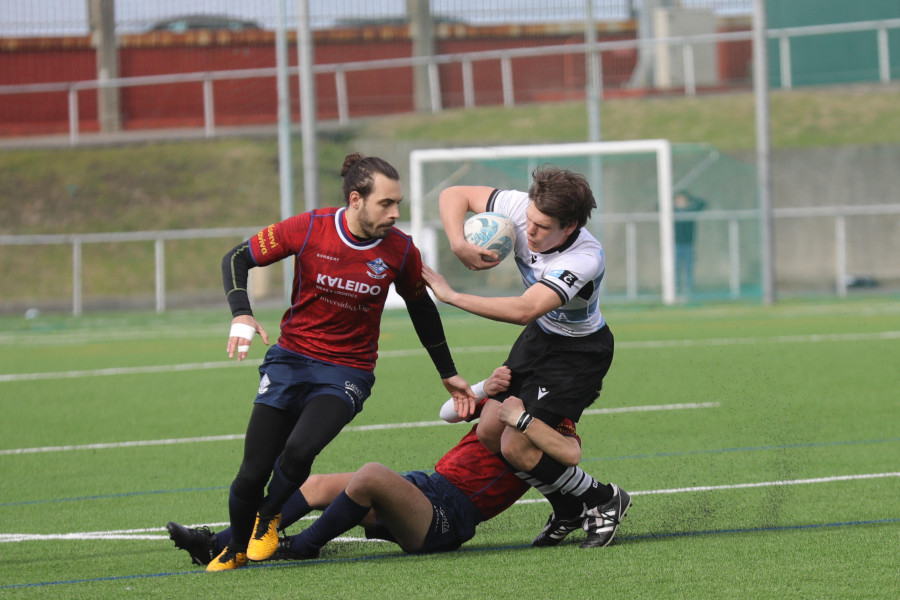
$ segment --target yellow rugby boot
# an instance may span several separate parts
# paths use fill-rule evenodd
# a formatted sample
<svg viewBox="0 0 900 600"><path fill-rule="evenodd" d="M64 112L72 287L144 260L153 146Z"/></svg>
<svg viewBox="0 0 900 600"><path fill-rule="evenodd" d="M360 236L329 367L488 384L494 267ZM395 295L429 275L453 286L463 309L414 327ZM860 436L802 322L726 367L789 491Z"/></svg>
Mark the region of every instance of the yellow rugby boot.
<svg viewBox="0 0 900 600"><path fill-rule="evenodd" d="M263 517L258 514L253 534L250 540L247 551L247 558L256 561L262 561L271 557L277 549L279 540L277 531L280 523L281 513L272 517Z"/></svg>
<svg viewBox="0 0 900 600"><path fill-rule="evenodd" d="M247 553L232 552L228 546L214 559L207 565L206 570L209 572L231 570L243 567L248 563Z"/></svg>

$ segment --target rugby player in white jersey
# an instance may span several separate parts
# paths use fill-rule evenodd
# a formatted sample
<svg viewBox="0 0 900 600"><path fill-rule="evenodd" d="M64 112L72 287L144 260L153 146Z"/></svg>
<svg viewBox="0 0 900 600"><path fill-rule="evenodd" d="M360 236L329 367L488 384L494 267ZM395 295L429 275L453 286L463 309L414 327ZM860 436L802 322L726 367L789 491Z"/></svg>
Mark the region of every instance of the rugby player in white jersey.
<svg viewBox="0 0 900 600"><path fill-rule="evenodd" d="M440 216L452 250L467 268L477 271L497 266L497 254L465 241L463 226L467 213L497 212L513 220L516 230L514 257L526 290L520 297L485 297L456 292L441 275L426 266L422 273L438 299L467 311L497 321L526 325L504 363L513 371L509 390L494 397L484 408L478 430L481 441L511 464L523 479L545 494L554 511L532 545L547 546L556 545L574 530L582 527L588 534L581 547L608 546L631 503L630 496L614 483L602 484L576 466L565 466L540 450L523 434L534 418L554 428L565 418L577 422L583 412L598 396L613 356L614 338L599 307L599 286L605 272L605 256L600 242L584 228L596 203L584 176L546 164L532 172L533 182L527 192L480 186L456 186L445 189L439 197ZM521 397L526 409L514 427L505 425L494 416L507 396Z"/></svg>

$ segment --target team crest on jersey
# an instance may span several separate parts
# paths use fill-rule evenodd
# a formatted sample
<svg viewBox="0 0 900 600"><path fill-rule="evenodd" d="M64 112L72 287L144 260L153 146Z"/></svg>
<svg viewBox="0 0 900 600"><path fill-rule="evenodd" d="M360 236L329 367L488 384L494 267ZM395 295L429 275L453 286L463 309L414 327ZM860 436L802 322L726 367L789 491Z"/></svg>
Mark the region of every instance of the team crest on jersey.
<svg viewBox="0 0 900 600"><path fill-rule="evenodd" d="M367 263L367 265L370 271L368 274L371 277L377 279L383 279L386 275L386 271L388 270L388 266L385 263L382 258L378 258Z"/></svg>
<svg viewBox="0 0 900 600"><path fill-rule="evenodd" d="M573 287L578 280L578 277L573 273L567 270L555 270L550 273L551 276L556 278L567 284L570 288Z"/></svg>

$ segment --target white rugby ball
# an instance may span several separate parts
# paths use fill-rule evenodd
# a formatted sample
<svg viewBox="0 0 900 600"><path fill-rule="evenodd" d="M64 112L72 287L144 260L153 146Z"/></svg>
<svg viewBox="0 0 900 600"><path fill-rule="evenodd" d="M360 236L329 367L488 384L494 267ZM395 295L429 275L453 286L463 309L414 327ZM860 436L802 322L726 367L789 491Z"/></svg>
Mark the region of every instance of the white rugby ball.
<svg viewBox="0 0 900 600"><path fill-rule="evenodd" d="M501 261L511 253L514 247L515 237L515 228L511 220L504 215L493 212L478 213L467 219L464 225L464 232L466 241L477 245L495 252Z"/></svg>

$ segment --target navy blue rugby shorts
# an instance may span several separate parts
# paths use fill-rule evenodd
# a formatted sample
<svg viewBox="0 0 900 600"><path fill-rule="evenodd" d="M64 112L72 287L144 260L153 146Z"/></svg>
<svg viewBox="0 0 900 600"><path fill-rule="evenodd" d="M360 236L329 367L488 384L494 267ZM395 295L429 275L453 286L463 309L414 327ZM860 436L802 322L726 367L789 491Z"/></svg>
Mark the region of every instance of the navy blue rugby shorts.
<svg viewBox="0 0 900 600"><path fill-rule="evenodd" d="M354 416L361 411L365 400L370 396L375 377L373 373L350 367L315 360L274 345L269 349L263 362L259 367L260 381L255 403L261 403L299 415L310 398L321 395L331 395L343 398Z"/></svg>
<svg viewBox="0 0 900 600"><path fill-rule="evenodd" d="M485 519L474 503L460 490L439 473L427 474L421 471L414 471L402 475L415 486L432 502L433 514L431 525L421 548L416 554L443 552L456 550L475 535L476 526ZM377 520L373 528L367 531L368 538L396 541L381 521Z"/></svg>

